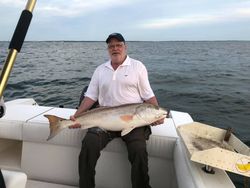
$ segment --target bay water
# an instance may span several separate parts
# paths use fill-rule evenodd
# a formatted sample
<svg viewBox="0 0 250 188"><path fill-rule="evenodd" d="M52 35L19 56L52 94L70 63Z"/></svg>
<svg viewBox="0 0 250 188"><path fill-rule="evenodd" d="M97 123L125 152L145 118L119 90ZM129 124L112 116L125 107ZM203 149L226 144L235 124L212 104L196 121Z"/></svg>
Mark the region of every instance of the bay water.
<svg viewBox="0 0 250 188"><path fill-rule="evenodd" d="M187 112L191 115L194 120L214 126L226 129L229 127L233 127L233 133L249 146L250 140L250 41L184 41L146 42L133 41L127 42L128 48L128 53L130 57L142 61L148 69L150 83L161 106L173 110ZM21 51L18 56L4 93L5 101L21 98L34 98L39 105L52 106L57 106L62 105L68 108L77 108L82 89L89 84L92 74L97 66L108 60L107 45L103 42L63 41L35 41L33 42L25 42ZM0 42L0 62L2 67L7 54L9 42ZM240 188L243 187L243 178L239 176L230 174L236 186Z"/></svg>

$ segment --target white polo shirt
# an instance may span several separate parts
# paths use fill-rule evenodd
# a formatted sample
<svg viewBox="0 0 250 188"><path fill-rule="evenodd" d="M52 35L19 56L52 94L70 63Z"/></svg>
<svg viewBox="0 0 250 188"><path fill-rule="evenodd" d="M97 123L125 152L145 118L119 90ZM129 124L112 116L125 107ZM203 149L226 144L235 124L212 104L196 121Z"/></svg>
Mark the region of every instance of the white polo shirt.
<svg viewBox="0 0 250 188"><path fill-rule="evenodd" d="M148 78L148 73L146 67L139 61L132 59L127 56L126 60L115 70L112 68L110 60L103 64L97 67L92 77L87 91L84 95L94 100L98 100L101 107L102 106L116 106L129 103L140 103L144 101L149 99L154 96L154 94L151 88Z"/></svg>

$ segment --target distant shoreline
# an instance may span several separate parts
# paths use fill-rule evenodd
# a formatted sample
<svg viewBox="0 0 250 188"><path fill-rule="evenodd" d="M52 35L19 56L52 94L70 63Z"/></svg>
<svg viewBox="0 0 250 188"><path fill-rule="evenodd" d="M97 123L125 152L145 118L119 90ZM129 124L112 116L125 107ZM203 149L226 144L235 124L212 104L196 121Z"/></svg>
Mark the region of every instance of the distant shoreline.
<svg viewBox="0 0 250 188"><path fill-rule="evenodd" d="M148 40L143 41L145 40L134 40L130 41L125 41L128 42L250 42L250 40L174 40L162 41L152 40L152 41L150 40L146 41ZM85 40L28 40L23 42L106 42L104 41L95 41L89 40L91 41ZM1 42L11 42L9 41L0 41Z"/></svg>

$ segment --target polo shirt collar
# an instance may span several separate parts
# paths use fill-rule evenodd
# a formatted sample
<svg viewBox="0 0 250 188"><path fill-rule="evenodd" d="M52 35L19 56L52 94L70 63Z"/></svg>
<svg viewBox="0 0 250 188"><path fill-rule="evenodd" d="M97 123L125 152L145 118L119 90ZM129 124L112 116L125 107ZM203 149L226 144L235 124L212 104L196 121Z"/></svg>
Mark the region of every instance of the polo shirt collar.
<svg viewBox="0 0 250 188"><path fill-rule="evenodd" d="M120 66L126 66L131 65L131 61L129 56L127 55L126 59L125 60ZM113 69L111 65L111 60L110 60L106 62L105 65L107 67Z"/></svg>

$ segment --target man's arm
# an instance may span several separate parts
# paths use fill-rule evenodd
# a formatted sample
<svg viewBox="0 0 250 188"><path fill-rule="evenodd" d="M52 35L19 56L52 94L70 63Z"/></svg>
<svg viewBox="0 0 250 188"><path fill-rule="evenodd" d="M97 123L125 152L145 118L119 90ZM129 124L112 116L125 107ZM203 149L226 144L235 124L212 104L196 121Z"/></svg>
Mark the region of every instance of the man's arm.
<svg viewBox="0 0 250 188"><path fill-rule="evenodd" d="M83 113L90 109L92 106L96 101L95 101L88 97L84 97L83 102L82 100L81 104L78 109L75 113L74 115L70 116L70 120L75 121L76 121L76 118L80 116ZM68 128L80 128L81 126L80 124L76 122L77 123L73 124Z"/></svg>
<svg viewBox="0 0 250 188"><path fill-rule="evenodd" d="M144 101L147 103L152 104L158 106L159 106L158 103L158 102L155 96L154 96L149 99Z"/></svg>
<svg viewBox="0 0 250 188"><path fill-rule="evenodd" d="M152 104L158 106L159 106L158 103L157 98L154 96L149 99L144 101L147 103ZM151 124L153 126L157 125L165 123L164 122L164 120L165 118L162 119L157 121Z"/></svg>
<svg viewBox="0 0 250 188"><path fill-rule="evenodd" d="M96 101L95 101L92 99L88 97L84 97L84 98L81 103L77 111L75 112L74 117L77 118L81 113L85 112L91 108Z"/></svg>

